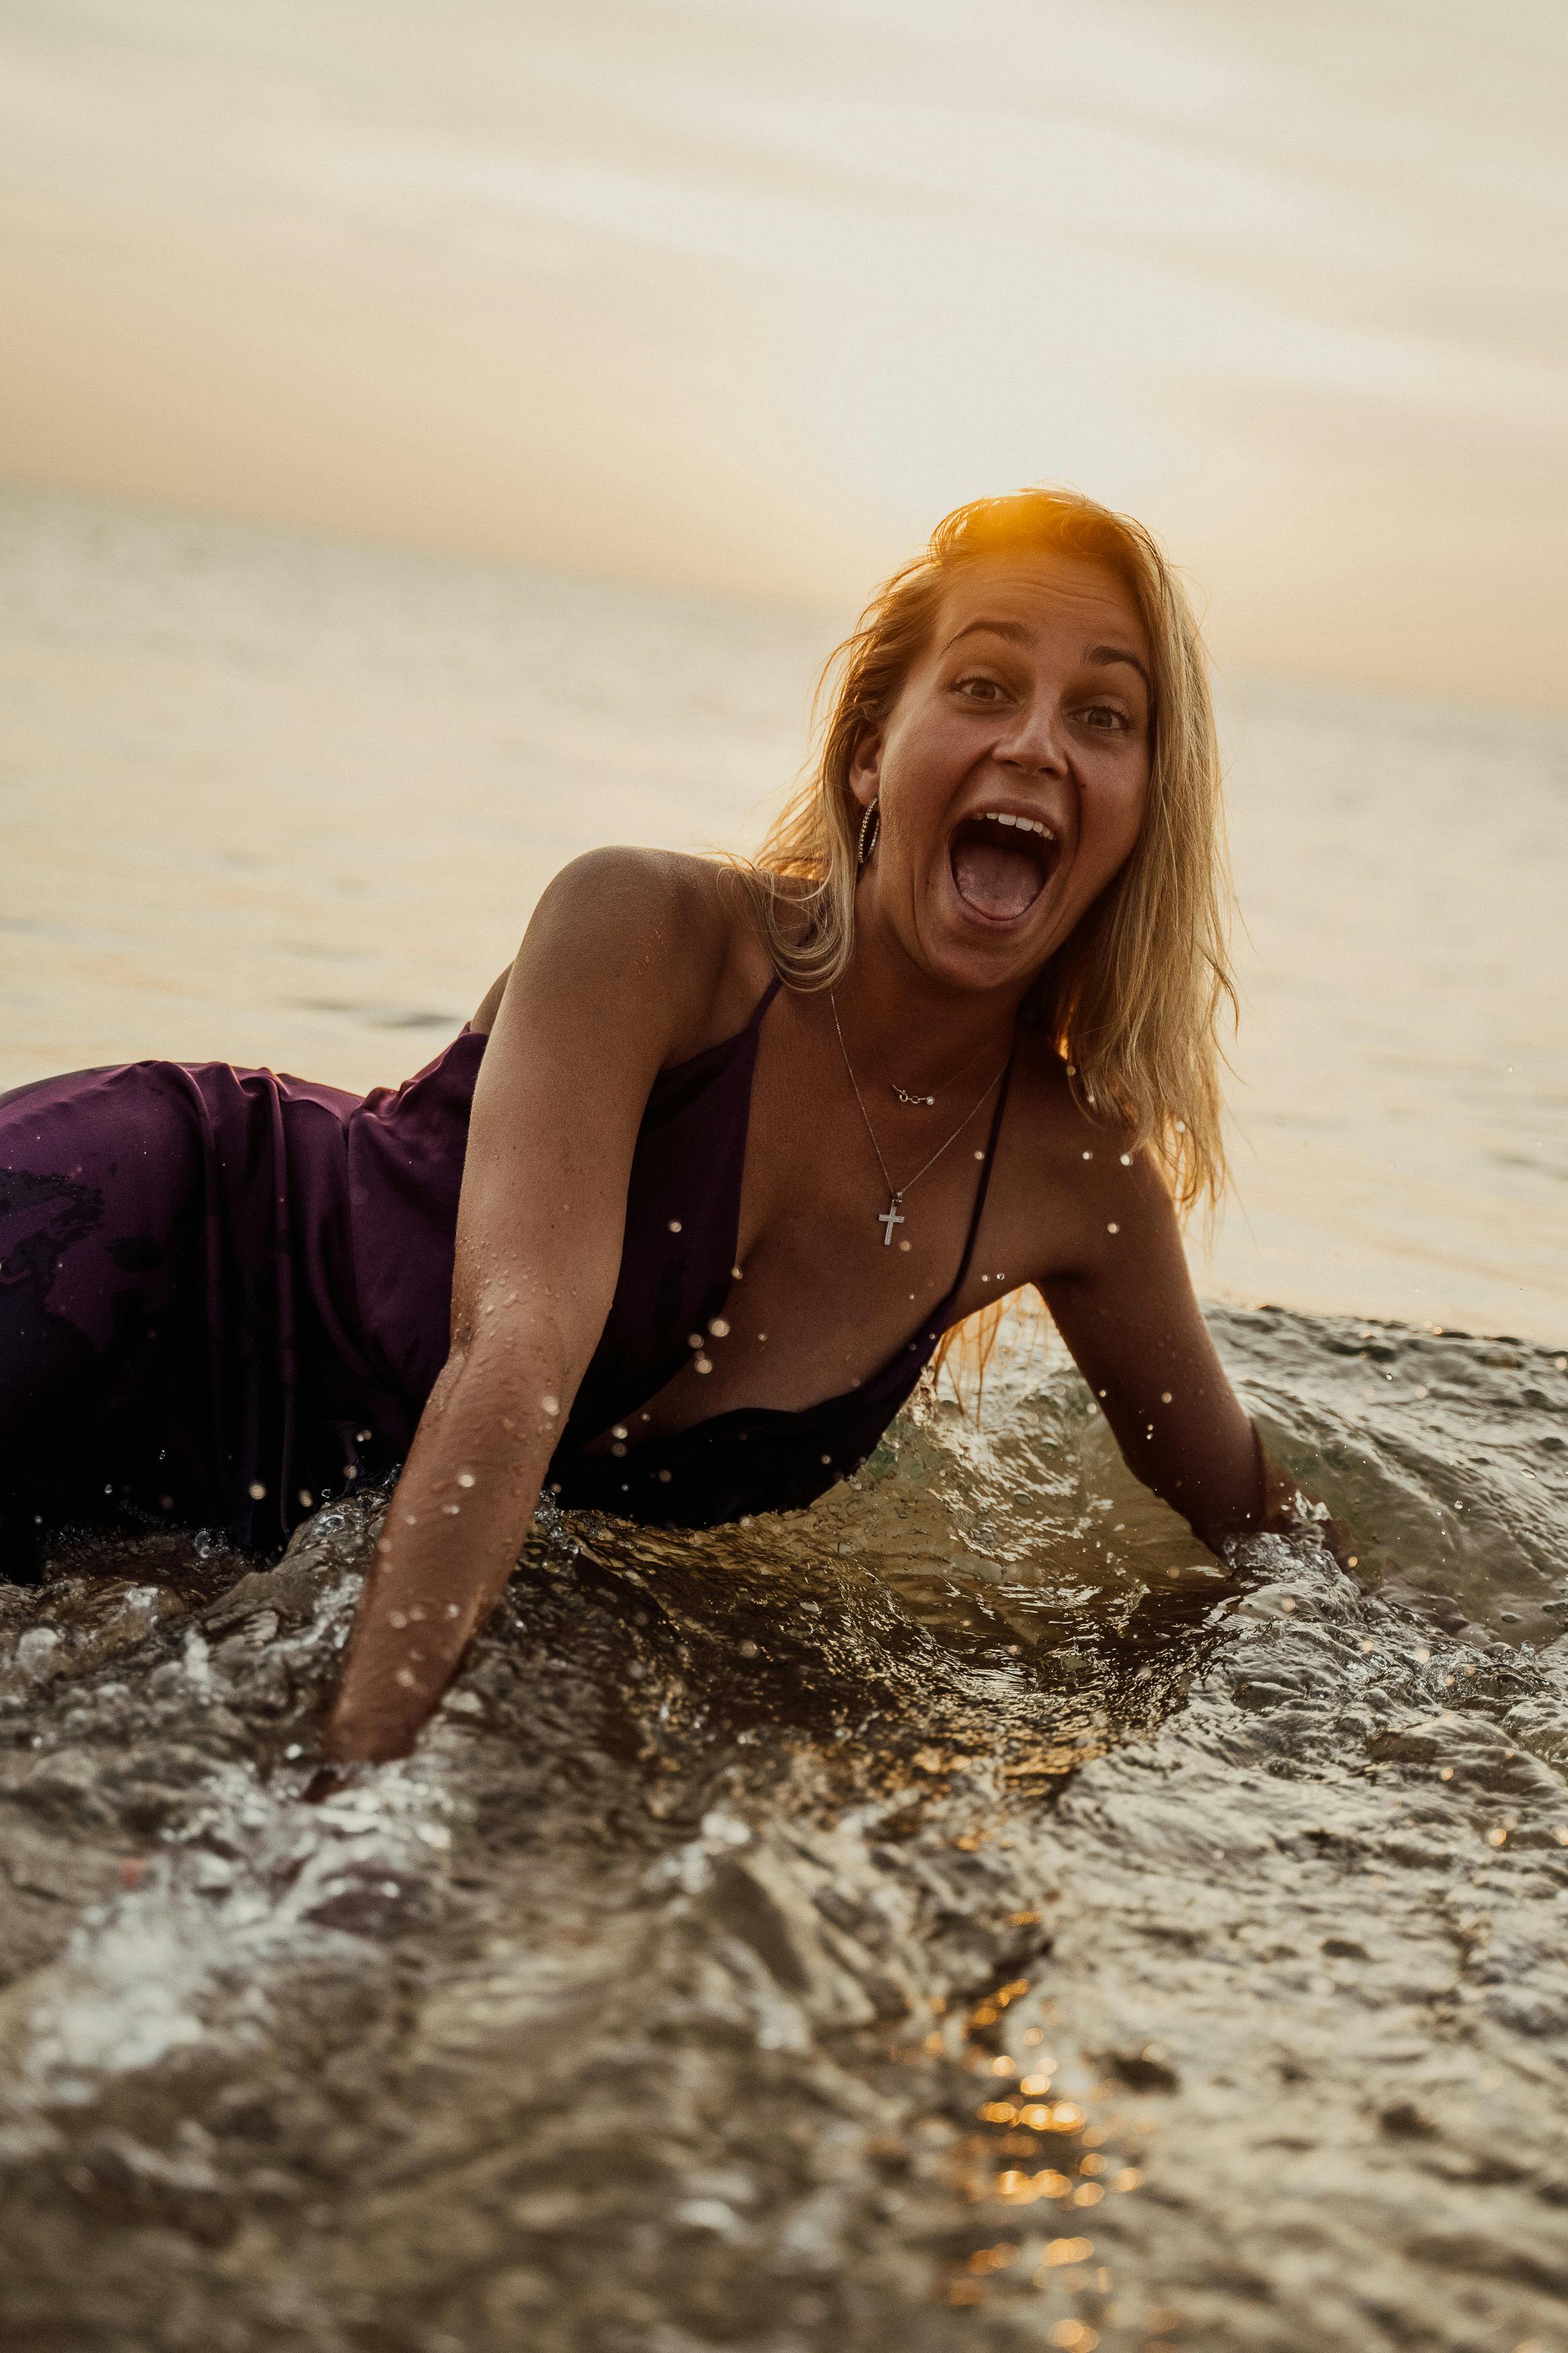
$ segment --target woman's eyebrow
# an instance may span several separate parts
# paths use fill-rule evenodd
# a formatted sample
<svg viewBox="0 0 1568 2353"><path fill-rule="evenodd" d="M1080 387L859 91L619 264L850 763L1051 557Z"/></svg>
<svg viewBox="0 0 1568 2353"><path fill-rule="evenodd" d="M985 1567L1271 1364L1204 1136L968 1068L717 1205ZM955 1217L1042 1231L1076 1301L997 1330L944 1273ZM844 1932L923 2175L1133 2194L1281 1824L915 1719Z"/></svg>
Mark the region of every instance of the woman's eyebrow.
<svg viewBox="0 0 1568 2353"><path fill-rule="evenodd" d="M1008 620L979 618L965 625L948 642L945 651L969 635L978 632L994 634L1020 644L1027 644L1032 633L1021 624Z"/></svg>
<svg viewBox="0 0 1568 2353"><path fill-rule="evenodd" d="M1085 656L1086 662L1093 664L1122 663L1132 667L1142 680L1148 692L1152 698L1152 683L1148 670L1142 661L1129 649L1108 645L1101 645L1089 648Z"/></svg>

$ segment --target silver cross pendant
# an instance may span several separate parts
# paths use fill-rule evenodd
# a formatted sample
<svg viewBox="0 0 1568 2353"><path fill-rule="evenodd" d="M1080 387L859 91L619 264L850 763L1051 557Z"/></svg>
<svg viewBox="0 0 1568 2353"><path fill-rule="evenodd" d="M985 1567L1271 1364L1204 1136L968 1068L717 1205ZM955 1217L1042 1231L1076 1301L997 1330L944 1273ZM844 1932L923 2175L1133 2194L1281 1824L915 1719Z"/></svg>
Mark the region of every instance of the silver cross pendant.
<svg viewBox="0 0 1568 2353"><path fill-rule="evenodd" d="M902 1198L900 1194L892 1194L888 1210L878 1214L878 1221L884 1224L884 1247L890 1247L893 1240L895 1226L905 1222L898 1206Z"/></svg>

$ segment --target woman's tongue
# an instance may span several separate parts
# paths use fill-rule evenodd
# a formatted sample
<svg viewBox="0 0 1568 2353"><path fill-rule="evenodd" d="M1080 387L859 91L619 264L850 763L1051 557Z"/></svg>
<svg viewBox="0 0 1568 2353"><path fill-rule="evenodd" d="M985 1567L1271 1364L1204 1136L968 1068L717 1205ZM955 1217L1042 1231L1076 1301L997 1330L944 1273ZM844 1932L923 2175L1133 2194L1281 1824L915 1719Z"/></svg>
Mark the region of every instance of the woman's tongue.
<svg viewBox="0 0 1568 2353"><path fill-rule="evenodd" d="M994 840L962 838L952 847L951 867L958 892L968 905L994 919L1016 919L1026 911L1039 892L1043 879L1033 855L1001 834Z"/></svg>

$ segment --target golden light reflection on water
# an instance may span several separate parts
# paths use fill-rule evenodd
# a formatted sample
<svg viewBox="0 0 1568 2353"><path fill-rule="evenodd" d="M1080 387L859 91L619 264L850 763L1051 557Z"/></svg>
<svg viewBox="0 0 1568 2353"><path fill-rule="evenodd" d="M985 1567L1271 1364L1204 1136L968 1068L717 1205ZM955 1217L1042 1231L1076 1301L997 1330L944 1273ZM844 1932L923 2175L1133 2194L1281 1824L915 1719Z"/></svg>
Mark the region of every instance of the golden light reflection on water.
<svg viewBox="0 0 1568 2353"><path fill-rule="evenodd" d="M976 2227L983 2232L991 2218L1048 2208L1064 2216L1092 2209L1109 2194L1129 2195L1142 2186L1143 2169L1128 2158L1142 2151L1145 2137L1122 2116L1117 2084L1100 2084L1081 2098L1048 2097L1062 2062L1041 2047L1053 2008L1026 1978L1011 1978L964 2013L957 2056L970 2071L1016 2082L1013 2093L983 2098L973 2112L980 2130L963 2138L954 2155L961 2194L980 2213ZM936 2293L950 2305L976 2306L1001 2293L1008 2298L1071 2296L1077 2308L1050 2321L1045 2340L1052 2345L1087 2347L1097 2343L1114 2288L1113 2274L1102 2262L1090 2274L1097 2250L1092 2237L1047 2225L1036 2231L973 2244L940 2275ZM1026 2060L997 2044L1004 2036L1022 2042ZM1079 2062L1073 2073L1097 2073L1089 2062Z"/></svg>

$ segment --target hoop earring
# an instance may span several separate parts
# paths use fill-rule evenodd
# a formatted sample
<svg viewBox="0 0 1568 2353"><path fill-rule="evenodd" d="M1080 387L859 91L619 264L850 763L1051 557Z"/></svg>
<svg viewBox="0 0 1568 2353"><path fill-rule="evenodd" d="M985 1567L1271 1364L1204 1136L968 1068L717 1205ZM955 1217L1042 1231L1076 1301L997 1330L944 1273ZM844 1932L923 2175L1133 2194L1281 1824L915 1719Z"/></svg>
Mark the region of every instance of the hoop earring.
<svg viewBox="0 0 1568 2353"><path fill-rule="evenodd" d="M875 849L879 839L879 796L875 798L866 810L859 833L858 855L858 867L863 869Z"/></svg>

